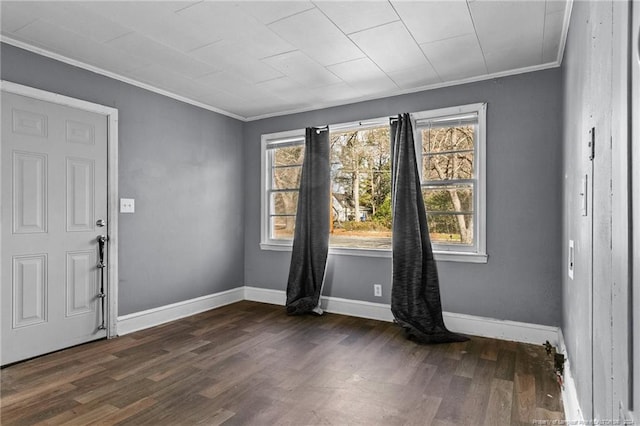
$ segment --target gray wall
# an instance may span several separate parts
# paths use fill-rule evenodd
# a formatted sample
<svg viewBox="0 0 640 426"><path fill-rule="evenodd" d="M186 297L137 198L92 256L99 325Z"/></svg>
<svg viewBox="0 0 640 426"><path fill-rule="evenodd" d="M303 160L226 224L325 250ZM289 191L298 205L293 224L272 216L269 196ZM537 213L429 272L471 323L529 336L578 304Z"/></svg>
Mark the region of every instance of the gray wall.
<svg viewBox="0 0 640 426"><path fill-rule="evenodd" d="M243 161L242 122L205 110L7 45L1 44L2 79L119 109L119 197L136 199L136 214L120 214L119 247L119 315L140 311L241 286L244 282L243 269Z"/></svg>
<svg viewBox="0 0 640 426"><path fill-rule="evenodd" d="M621 420L630 405L630 348L631 320L629 258L629 208L630 190L628 184L629 133L627 64L628 4L624 2L601 1L597 2L574 2L563 67L564 115L564 157L563 170L565 178L563 202L563 332L580 405L585 419ZM571 280L566 272L568 239L575 240L575 276ZM591 183L588 187L588 213L585 217L581 211L582 180L586 174ZM589 160L588 134L592 127L596 128L595 159Z"/></svg>
<svg viewBox="0 0 640 426"><path fill-rule="evenodd" d="M272 289L285 290L291 253L260 250L260 134L327 124L344 122L478 102L487 102L487 248L489 259L487 264L439 262L443 307L447 311L547 325L561 325L561 225L562 145L561 140L562 90L560 69L554 69L492 80L258 121L246 123L244 128L245 202L245 285ZM333 255L329 258L328 275L324 293L329 296L382 303L390 303L391 259ZM383 298L373 298L372 283L383 283Z"/></svg>

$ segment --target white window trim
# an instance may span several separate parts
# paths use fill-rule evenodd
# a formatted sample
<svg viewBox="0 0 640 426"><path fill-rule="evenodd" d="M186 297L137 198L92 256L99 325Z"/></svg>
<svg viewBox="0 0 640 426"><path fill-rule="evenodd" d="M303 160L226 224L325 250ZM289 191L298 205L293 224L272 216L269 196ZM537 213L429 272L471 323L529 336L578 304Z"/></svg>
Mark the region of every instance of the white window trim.
<svg viewBox="0 0 640 426"><path fill-rule="evenodd" d="M478 130L474 156L475 181L474 196L475 213L474 231L475 245L467 250L453 244L433 243L433 248L437 260L439 256L443 260L452 260L459 258L463 261L475 261L479 263L486 263L488 257L486 251L486 113L487 103L481 103L471 104L426 111L411 114L413 125L415 146L417 158L422 159L420 127L416 125L416 121L463 114L478 113ZM418 167L421 181L422 181L422 167Z"/></svg>
<svg viewBox="0 0 640 426"><path fill-rule="evenodd" d="M274 141L283 141L289 139L297 139L301 137L304 139L305 135L305 129L298 129L294 130L262 135L261 140L261 241L260 248L266 250L291 250L292 240L280 240L270 239L269 232L269 200L267 190L267 185L270 180L271 165L269 163L269 157L267 154L267 146Z"/></svg>
<svg viewBox="0 0 640 426"><path fill-rule="evenodd" d="M460 251L449 245L446 250L444 245L434 245L434 256L437 261L444 261L474 263L487 263L488 257L486 249L486 103L472 104L415 113L411 115L414 126L417 158L421 158L421 144L415 124L416 120L433 118L449 115L477 112L479 125L478 138L476 142L476 153L474 161L478 177L475 202L477 207L475 228L477 243L475 251ZM267 145L275 140L304 137L306 129L297 129L261 135L261 238L260 246L261 250L282 251L292 251L292 240L273 240L269 238L269 202L267 194L267 184L270 178L269 174L271 170L267 153ZM393 253L390 249L343 248L337 247L329 247L329 255L340 255L391 258ZM389 120L385 117L370 120L330 125L330 131L339 128L346 129L351 127L379 125Z"/></svg>

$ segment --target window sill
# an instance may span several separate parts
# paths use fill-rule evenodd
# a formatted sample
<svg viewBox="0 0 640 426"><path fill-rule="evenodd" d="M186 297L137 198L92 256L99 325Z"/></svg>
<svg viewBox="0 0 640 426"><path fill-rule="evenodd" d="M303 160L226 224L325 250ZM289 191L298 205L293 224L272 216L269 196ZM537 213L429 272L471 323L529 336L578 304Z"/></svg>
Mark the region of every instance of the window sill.
<svg viewBox="0 0 640 426"><path fill-rule="evenodd" d="M488 254L479 253L445 251L434 251L435 261L474 263L488 263ZM329 247L329 255L370 257L381 258L392 258L392 252L388 249L359 249L349 248ZM280 251L291 251L292 247L290 244L261 243L259 247L263 250Z"/></svg>

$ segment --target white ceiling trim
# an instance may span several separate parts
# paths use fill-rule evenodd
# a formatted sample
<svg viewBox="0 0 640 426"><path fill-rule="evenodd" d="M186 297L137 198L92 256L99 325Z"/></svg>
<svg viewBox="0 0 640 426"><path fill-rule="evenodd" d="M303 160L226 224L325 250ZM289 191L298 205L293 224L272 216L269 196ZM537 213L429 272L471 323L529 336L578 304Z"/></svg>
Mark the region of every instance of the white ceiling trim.
<svg viewBox="0 0 640 426"><path fill-rule="evenodd" d="M557 58L556 62L559 64L562 64L564 54L568 35L571 16L572 12L573 2L575 0L568 0L565 7L563 22L563 26L561 34L560 44L559 45Z"/></svg>
<svg viewBox="0 0 640 426"><path fill-rule="evenodd" d="M563 32L558 55L558 60L548 63L510 70L497 72L480 76L432 84L398 91L392 95L362 97L346 103L343 101L324 103L312 107L289 110L249 117L244 117L174 93L121 75L65 56L0 34L0 41L37 54L123 82L207 110L221 114L244 122L248 122L292 114L345 105L361 102L392 97L407 94L482 81L559 67L561 63L566 43L566 36L569 23L571 9L565 18ZM567 7L572 8L572 0L570 0Z"/></svg>

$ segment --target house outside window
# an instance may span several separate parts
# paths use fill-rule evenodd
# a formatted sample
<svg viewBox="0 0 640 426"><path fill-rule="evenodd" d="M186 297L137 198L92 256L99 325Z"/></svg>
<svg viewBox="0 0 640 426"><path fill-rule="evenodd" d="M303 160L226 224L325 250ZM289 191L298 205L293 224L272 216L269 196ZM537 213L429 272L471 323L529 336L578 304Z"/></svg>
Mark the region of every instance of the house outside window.
<svg viewBox="0 0 640 426"><path fill-rule="evenodd" d="M485 104L475 104L411 114L414 126L417 158L419 162L423 195L428 215L430 234L437 260L486 262L485 237ZM391 246L391 163L389 118L385 118L330 126L331 160L331 203L327 218L330 222L330 253L389 257ZM304 158L304 129L262 136L262 249L290 250L295 227L295 218L302 163Z"/></svg>

